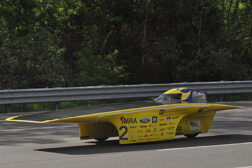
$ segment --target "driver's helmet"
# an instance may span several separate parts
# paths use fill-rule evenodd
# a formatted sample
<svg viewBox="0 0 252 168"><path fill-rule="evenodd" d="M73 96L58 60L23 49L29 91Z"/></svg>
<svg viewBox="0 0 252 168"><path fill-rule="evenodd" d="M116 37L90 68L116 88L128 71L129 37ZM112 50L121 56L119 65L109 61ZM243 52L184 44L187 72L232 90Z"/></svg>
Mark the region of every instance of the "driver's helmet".
<svg viewBox="0 0 252 168"><path fill-rule="evenodd" d="M176 89L172 89L165 92L157 98L156 97L155 101L163 104L178 103L205 103L207 102L206 97L207 93L205 91L201 91L196 89L186 88L174 88Z"/></svg>

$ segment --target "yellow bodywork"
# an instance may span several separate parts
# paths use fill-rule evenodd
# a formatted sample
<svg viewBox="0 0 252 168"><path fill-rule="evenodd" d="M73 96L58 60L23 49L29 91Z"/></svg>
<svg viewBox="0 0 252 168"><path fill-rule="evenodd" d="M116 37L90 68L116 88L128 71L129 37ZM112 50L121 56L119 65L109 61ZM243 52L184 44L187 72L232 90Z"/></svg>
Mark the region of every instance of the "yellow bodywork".
<svg viewBox="0 0 252 168"><path fill-rule="evenodd" d="M198 133L203 133L207 132L211 125L216 112L217 111L237 108L241 107L228 105L201 103L185 103L181 104L175 104L151 106L137 108L133 108L115 111L104 112L59 119L40 121L18 120L19 116L13 117L6 119L8 121L30 122L39 123L77 123L79 127L79 131L81 139L86 139L93 138L100 139L108 137L119 136L119 144L126 144L147 142L160 141L174 139L175 135L188 135Z"/></svg>

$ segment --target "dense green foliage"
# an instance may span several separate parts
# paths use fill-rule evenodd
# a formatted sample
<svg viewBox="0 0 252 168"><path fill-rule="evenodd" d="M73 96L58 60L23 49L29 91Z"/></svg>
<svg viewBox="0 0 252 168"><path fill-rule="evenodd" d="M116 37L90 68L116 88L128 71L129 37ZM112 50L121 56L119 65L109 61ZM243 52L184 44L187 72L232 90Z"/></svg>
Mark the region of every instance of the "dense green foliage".
<svg viewBox="0 0 252 168"><path fill-rule="evenodd" d="M17 88L41 88L46 87L125 84L142 83L167 83L172 82L195 81L242 80L252 80L252 7L251 0L200 0L196 1L188 0L109 0L105 1L97 0L1 0L0 4L0 89Z"/></svg>

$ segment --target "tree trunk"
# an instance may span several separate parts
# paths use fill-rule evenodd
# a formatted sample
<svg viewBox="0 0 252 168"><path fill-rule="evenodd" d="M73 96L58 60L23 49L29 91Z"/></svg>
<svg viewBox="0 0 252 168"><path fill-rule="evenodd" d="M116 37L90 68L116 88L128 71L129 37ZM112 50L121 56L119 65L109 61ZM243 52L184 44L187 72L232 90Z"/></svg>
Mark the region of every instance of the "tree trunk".
<svg viewBox="0 0 252 168"><path fill-rule="evenodd" d="M146 1L145 12L145 16L144 20L143 33L142 31L143 35L141 43L141 45L143 49L143 54L141 63L143 64L141 65L145 64L147 55L147 28L148 16L148 12L147 14L148 10L148 5Z"/></svg>
<svg viewBox="0 0 252 168"><path fill-rule="evenodd" d="M239 6L240 0L236 0L234 12L233 23L234 24L237 20L238 16Z"/></svg>
<svg viewBox="0 0 252 168"><path fill-rule="evenodd" d="M200 11L201 9L200 14L199 22L198 33L198 46L197 44L198 48L198 51L200 54L201 50L201 39L202 25L202 11L203 3L201 3L201 7Z"/></svg>

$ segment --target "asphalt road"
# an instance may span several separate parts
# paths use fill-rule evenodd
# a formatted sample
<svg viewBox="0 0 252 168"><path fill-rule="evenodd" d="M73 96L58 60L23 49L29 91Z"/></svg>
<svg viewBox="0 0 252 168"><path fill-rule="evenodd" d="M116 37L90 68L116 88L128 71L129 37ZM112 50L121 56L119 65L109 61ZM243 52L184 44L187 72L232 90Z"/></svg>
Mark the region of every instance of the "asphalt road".
<svg viewBox="0 0 252 168"><path fill-rule="evenodd" d="M17 115L13 113L9 114L0 114L0 168L42 168L46 167L61 168L119 168L156 168L169 167L174 168L178 167L189 168L213 168L248 167L252 168L252 109L240 109L238 110L231 110L218 112L216 116L211 129L208 133L199 135L196 139L188 139L182 136L178 136L174 140L154 143L129 145L118 145L118 140L113 138L104 143L100 144L93 140L80 141L78 135L78 129L76 125L72 124L38 124L9 122L3 121L6 117ZM240 102L235 105L252 106L252 102Z"/></svg>

